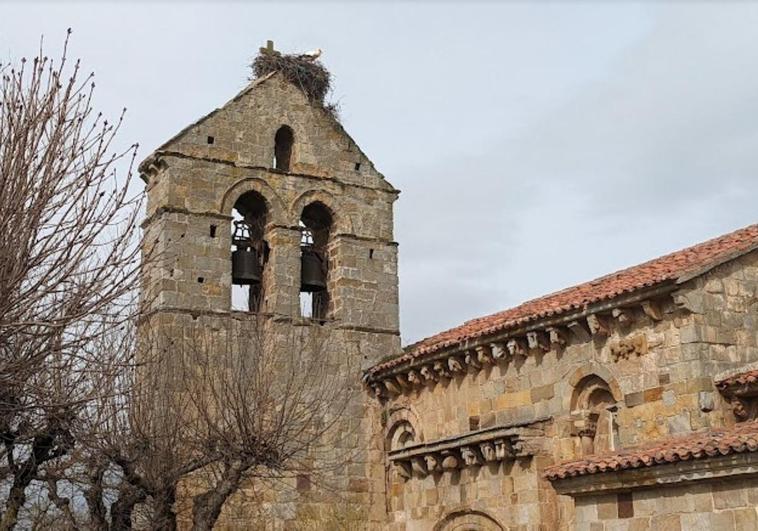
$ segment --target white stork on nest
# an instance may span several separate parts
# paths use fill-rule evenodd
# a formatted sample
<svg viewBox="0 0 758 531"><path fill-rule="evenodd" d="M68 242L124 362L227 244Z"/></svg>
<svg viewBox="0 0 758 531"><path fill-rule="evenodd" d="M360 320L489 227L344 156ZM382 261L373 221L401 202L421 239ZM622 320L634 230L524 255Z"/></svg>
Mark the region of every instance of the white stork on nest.
<svg viewBox="0 0 758 531"><path fill-rule="evenodd" d="M310 51L304 53L298 56L299 59L305 60L311 62L315 62L322 54L322 48L317 48L317 49Z"/></svg>

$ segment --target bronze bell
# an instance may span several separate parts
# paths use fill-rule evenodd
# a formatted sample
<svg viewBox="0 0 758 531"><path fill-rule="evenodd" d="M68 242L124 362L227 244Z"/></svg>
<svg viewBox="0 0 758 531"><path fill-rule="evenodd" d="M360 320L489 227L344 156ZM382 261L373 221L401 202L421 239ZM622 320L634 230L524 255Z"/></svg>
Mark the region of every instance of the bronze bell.
<svg viewBox="0 0 758 531"><path fill-rule="evenodd" d="M249 285L261 283L261 264L257 252L252 244L251 231L250 225L244 220L234 221L234 233L231 240L236 247L232 254L232 283L239 285Z"/></svg>
<svg viewBox="0 0 758 531"><path fill-rule="evenodd" d="M243 285L259 284L261 280L261 266L259 261L257 252L251 248L241 248L232 252L232 284Z"/></svg>
<svg viewBox="0 0 758 531"><path fill-rule="evenodd" d="M308 247L303 247L301 257L301 291L306 292L318 292L326 289L326 277L324 263L320 255L315 251Z"/></svg>

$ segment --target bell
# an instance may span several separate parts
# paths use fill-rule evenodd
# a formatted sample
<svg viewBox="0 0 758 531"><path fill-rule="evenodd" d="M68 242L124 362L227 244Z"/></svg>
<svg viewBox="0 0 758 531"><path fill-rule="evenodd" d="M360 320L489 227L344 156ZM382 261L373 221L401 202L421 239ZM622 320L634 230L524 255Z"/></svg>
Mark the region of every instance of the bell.
<svg viewBox="0 0 758 531"><path fill-rule="evenodd" d="M261 267L258 258L257 252L253 249L243 249L233 250L232 257L232 284L243 285L259 284L261 280Z"/></svg>
<svg viewBox="0 0 758 531"><path fill-rule="evenodd" d="M322 260L318 253L308 248L303 248L301 258L301 291L306 292L318 292L326 289L326 284L325 271Z"/></svg>

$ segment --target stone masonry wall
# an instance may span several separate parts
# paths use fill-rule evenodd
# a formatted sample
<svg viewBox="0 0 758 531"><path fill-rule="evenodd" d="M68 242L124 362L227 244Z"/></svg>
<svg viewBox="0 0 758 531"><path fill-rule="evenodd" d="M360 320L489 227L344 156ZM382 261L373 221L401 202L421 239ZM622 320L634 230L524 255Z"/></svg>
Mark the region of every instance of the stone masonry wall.
<svg viewBox="0 0 758 531"><path fill-rule="evenodd" d="M578 531L644 531L648 530L667 531L707 530L730 531L747 531L758 529L758 480L754 477L749 479L690 482L643 489L624 494L626 501L619 503L619 494L595 494L578 497L576 501L576 520L571 529Z"/></svg>
<svg viewBox="0 0 758 531"><path fill-rule="evenodd" d="M752 253L683 285L672 294L661 296L655 301L661 312L655 319L636 309L631 323L623 325L609 317L610 335L581 341L574 336L564 348L543 353L532 351L525 357L500 359L494 366L448 380L405 391L385 403L385 437L393 430L391 411L406 408L416 433L413 443L443 440L480 429L548 418L544 455L520 462L497 470L462 471L460 478L433 475L404 479L393 475L388 462L389 518L395 529L432 529L453 508L483 511L508 529L565 528L572 517L573 503L569 497L557 497L549 484L538 478L543 464L581 457L582 451L571 400L584 378L595 374L607 382L618 404L613 419L617 429L611 447L619 448L707 427L729 425L735 421L728 406L715 391L712 378L716 370L755 360L757 253ZM619 345L632 344L643 346L627 355L619 356ZM691 301L703 301L701 306L681 303L684 296ZM472 496L479 489L487 495Z"/></svg>

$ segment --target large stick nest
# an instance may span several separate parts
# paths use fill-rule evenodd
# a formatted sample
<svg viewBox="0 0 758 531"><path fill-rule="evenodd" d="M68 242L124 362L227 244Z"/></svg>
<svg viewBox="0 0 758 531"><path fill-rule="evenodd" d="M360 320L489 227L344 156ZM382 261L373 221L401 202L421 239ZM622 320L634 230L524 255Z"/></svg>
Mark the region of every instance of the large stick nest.
<svg viewBox="0 0 758 531"><path fill-rule="evenodd" d="M253 73L256 78L262 77L272 72L277 71L282 73L285 79L302 90L310 101L325 106L325 98L330 89L331 75L321 63L301 55L292 55L263 51L254 59L252 65Z"/></svg>

